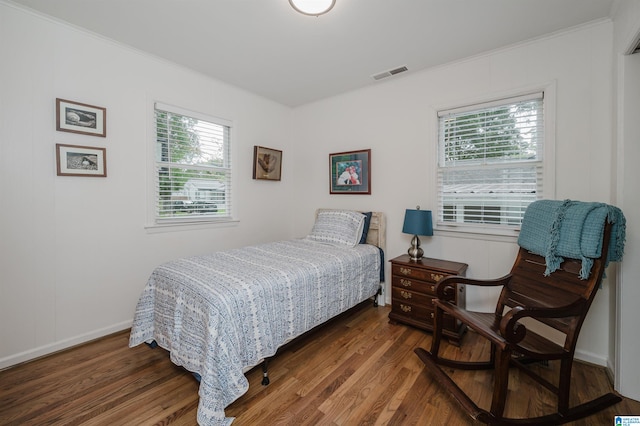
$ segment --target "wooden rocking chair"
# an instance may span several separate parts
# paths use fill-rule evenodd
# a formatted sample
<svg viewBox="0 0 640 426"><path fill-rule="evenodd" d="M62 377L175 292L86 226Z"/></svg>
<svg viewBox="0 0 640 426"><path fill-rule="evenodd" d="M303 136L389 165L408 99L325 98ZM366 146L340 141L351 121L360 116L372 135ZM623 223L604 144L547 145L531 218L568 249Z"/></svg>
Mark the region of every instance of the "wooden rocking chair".
<svg viewBox="0 0 640 426"><path fill-rule="evenodd" d="M544 257L532 253L521 246L511 272L503 278L492 280L479 280L463 277L448 277L437 284L436 289L434 324L434 334L430 351L420 348L415 349L416 353L439 382L457 401L472 418L488 424L514 424L557 425L585 417L621 401L620 397L613 393L608 393L594 400L569 408L569 399L572 365L579 332L603 275L606 264L612 225L605 219L601 254L599 258L594 259L588 278L580 279L583 266L580 260L564 259L558 270L545 276L547 265ZM510 366L516 366L557 396L557 412L536 418L508 418L504 417ZM443 332L443 315L455 318L468 326L491 343L490 359L485 362L464 362L443 358L438 355ZM494 369L494 386L491 406L489 411L478 407L439 365L469 370ZM478 313L464 310L449 302L452 298L453 283L484 286L503 286L497 305L495 313ZM534 373L526 364L538 360L561 360L558 384L554 384ZM520 320L530 317L564 333L564 344L559 345L528 329Z"/></svg>

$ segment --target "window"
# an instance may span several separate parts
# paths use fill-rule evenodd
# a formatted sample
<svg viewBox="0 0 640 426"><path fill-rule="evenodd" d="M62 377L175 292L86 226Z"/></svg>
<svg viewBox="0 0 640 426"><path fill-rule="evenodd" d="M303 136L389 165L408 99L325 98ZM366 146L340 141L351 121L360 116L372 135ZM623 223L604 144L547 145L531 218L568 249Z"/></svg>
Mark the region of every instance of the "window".
<svg viewBox="0 0 640 426"><path fill-rule="evenodd" d="M160 223L193 222L231 219L231 202L230 123L220 119L209 117L170 106L156 103L155 112L156 157L155 162L155 222Z"/></svg>
<svg viewBox="0 0 640 426"><path fill-rule="evenodd" d="M544 134L543 92L529 95L439 112L438 187L438 207L437 220L440 225L455 225L457 230L484 232L493 232L497 229L517 229L521 224L525 209L529 204L542 196L544 174L543 159Z"/></svg>

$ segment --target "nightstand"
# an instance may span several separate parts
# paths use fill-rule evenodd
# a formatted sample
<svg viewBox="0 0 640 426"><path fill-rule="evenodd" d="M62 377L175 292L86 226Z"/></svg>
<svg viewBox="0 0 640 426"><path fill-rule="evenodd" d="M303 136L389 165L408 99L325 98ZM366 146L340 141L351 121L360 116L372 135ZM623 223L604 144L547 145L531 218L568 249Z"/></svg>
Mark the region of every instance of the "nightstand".
<svg viewBox="0 0 640 426"><path fill-rule="evenodd" d="M392 323L398 322L414 326L432 333L434 310L432 300L435 296L435 284L447 276L455 275L464 276L468 265L463 263L429 258L424 257L414 262L408 255L402 255L390 261L392 265L392 309L388 317ZM443 335L447 337L451 343L458 345L466 329L464 325L445 314L444 320ZM457 283L453 303L465 309L465 286Z"/></svg>

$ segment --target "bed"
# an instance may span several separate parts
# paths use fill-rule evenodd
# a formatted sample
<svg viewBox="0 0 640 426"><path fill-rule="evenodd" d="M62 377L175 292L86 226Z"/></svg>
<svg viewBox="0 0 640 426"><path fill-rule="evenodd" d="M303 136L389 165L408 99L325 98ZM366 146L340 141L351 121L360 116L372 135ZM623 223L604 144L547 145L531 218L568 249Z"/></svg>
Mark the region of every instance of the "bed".
<svg viewBox="0 0 640 426"><path fill-rule="evenodd" d="M175 260L158 266L152 273L138 301L129 341L130 347L145 343L159 346L169 351L171 361L191 372L200 380L197 420L200 425L229 425L233 419L225 416L223 409L248 390L248 382L244 373L274 355L280 347L343 312L369 299L377 300L384 276L385 217L379 212L365 213L347 210L319 209L311 232L304 238L274 242Z"/></svg>

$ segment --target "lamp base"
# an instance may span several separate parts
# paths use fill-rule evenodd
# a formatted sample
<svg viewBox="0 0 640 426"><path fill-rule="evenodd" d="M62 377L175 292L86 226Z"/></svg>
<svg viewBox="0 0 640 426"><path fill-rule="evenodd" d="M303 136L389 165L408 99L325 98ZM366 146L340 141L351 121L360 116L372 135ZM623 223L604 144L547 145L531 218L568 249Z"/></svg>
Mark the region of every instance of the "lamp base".
<svg viewBox="0 0 640 426"><path fill-rule="evenodd" d="M414 235L411 241L412 246L408 249L408 253L411 259L415 261L419 260L423 257L424 253L420 246L420 240L418 236L419 235Z"/></svg>

